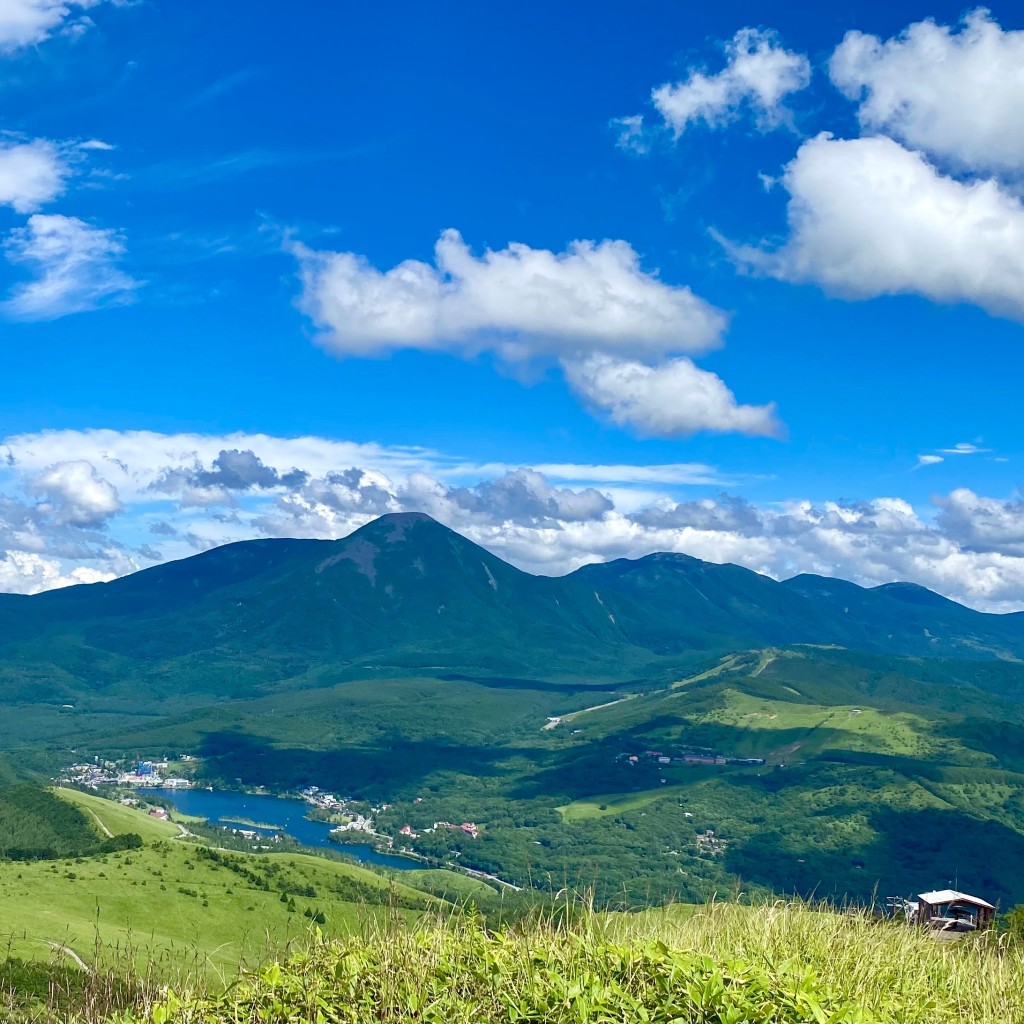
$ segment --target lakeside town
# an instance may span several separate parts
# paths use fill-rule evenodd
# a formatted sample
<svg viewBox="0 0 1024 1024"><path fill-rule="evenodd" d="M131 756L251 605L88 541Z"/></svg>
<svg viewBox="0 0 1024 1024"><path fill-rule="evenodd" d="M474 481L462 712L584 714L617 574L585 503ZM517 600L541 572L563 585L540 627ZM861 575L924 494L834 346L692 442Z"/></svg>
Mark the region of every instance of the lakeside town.
<svg viewBox="0 0 1024 1024"><path fill-rule="evenodd" d="M110 760L96 758L91 762L74 762L54 781L61 785L79 786L117 798L119 791L184 790L198 788L193 774L200 760L192 755L184 754L177 757L151 761L130 759ZM406 845L395 848L396 837L376 831L375 815L388 810L391 805L370 806L361 801L338 796L314 784L300 790L297 796L310 805L311 812L307 817L331 824L330 837L340 844L369 842L384 849L419 858L419 854ZM458 823L437 820L432 826L416 831L407 823L399 829L398 836L411 840L442 830L455 831L474 839L479 838L481 826L469 821ZM234 827L251 823L238 821L231 824L229 831L242 838L254 840L271 838L259 827ZM164 807L154 806L148 810L155 817L168 818L168 813ZM122 803L138 807L140 800L130 795L120 797ZM264 787L254 787L253 795L272 796Z"/></svg>
<svg viewBox="0 0 1024 1024"><path fill-rule="evenodd" d="M167 774L171 771L171 760L142 761L130 760L102 760L97 758L92 762L73 763L56 780L59 784L83 786L95 790L111 787L125 787L135 789L187 789L192 787L193 781L191 777ZM193 756L184 754L174 762L179 766L194 766L198 760ZM177 767L179 772L188 768Z"/></svg>

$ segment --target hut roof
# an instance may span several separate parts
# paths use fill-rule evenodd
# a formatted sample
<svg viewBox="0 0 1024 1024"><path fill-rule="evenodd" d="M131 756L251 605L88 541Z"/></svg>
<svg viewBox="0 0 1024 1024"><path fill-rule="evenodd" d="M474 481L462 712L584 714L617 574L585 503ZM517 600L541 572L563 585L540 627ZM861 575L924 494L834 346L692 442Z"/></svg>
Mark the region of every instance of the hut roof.
<svg viewBox="0 0 1024 1024"><path fill-rule="evenodd" d="M988 909L995 909L993 905L984 900L974 896L951 889L945 889L919 894L919 900L932 906L942 904L956 902L964 902Z"/></svg>

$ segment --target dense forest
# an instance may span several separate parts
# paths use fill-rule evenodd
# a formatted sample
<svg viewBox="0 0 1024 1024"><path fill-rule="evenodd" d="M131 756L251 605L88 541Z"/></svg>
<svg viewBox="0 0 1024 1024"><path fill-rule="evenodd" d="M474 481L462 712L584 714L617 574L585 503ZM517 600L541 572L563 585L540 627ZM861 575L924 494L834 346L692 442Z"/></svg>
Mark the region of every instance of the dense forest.
<svg viewBox="0 0 1024 1024"><path fill-rule="evenodd" d="M141 846L141 838L136 835L126 835L103 838L81 810L45 789L30 783L19 783L0 787L0 858L11 860L43 860L83 856Z"/></svg>

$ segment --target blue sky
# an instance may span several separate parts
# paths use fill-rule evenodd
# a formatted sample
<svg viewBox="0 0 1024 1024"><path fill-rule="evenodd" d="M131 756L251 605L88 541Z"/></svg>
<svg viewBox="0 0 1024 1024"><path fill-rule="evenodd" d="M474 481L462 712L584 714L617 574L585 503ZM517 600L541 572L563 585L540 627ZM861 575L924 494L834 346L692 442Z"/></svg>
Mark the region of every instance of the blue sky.
<svg viewBox="0 0 1024 1024"><path fill-rule="evenodd" d="M229 540L271 534L340 537L381 511L420 507L531 571L559 573L591 560L672 548L782 576L810 570L874 584L905 577L993 611L1024 607L1024 518L1018 402L1024 315L1024 152L1016 117L1024 98L1024 19L1014 4L983 11L951 5L642 4L388 5L0 0L0 218L4 401L0 407L0 589L24 591L107 577Z"/></svg>

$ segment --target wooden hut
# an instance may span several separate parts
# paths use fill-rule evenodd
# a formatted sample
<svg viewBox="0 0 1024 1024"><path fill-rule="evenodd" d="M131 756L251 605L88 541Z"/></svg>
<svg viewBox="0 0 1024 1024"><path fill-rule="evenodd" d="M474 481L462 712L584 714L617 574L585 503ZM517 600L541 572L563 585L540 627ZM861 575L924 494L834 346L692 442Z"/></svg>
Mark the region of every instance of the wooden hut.
<svg viewBox="0 0 1024 1024"><path fill-rule="evenodd" d="M951 889L946 889L919 894L916 918L916 924L938 931L960 932L985 930L994 922L995 907L983 899Z"/></svg>

